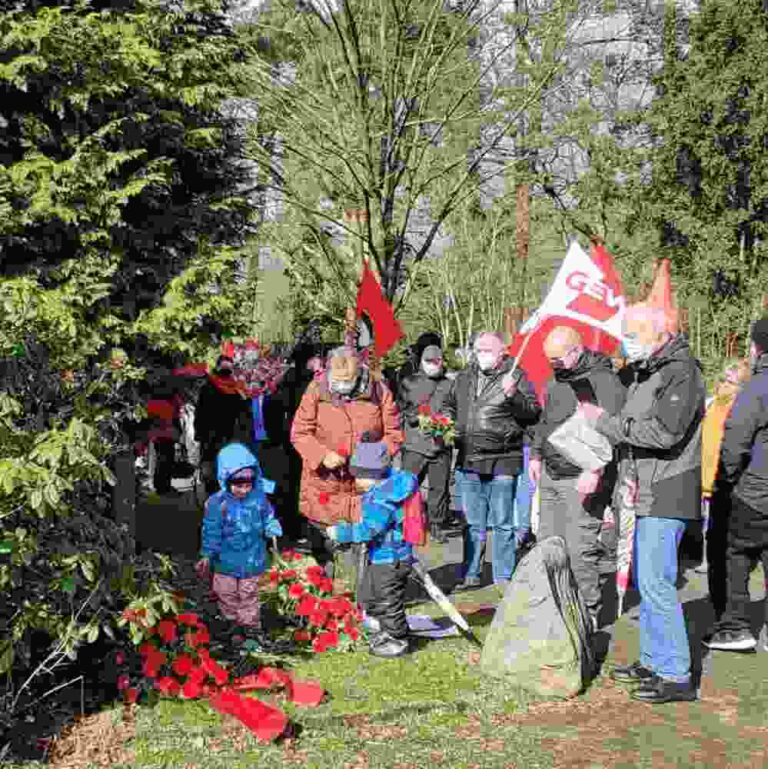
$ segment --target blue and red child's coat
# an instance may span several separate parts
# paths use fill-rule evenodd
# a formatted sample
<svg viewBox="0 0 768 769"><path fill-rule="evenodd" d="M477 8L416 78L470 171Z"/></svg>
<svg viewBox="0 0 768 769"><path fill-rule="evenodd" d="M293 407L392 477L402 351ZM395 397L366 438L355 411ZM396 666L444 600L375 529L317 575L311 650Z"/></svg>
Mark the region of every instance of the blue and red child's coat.
<svg viewBox="0 0 768 769"><path fill-rule="evenodd" d="M334 526L333 538L340 543L359 543L368 542L369 559L372 564L389 564L397 562L409 561L413 555L413 545L404 538L405 503L419 493L419 484L416 476L408 472L392 469L387 477L364 494L362 498L360 523L339 523Z"/></svg>

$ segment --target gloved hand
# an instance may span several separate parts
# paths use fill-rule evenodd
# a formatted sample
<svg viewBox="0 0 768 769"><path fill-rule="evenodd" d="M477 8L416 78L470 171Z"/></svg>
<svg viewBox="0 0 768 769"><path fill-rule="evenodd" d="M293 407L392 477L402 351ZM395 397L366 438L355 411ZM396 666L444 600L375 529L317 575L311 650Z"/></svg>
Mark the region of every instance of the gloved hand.
<svg viewBox="0 0 768 769"><path fill-rule="evenodd" d="M338 534L336 526L329 526L326 530L325 534L331 541L336 542L337 540Z"/></svg>

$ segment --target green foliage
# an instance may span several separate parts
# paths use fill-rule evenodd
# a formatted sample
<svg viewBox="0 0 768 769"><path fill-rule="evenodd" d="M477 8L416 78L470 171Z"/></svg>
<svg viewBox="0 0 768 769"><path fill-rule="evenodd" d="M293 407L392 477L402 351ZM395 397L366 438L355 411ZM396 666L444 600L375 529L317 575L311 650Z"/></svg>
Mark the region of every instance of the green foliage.
<svg viewBox="0 0 768 769"><path fill-rule="evenodd" d="M150 554L137 558L131 535L110 518L112 463L118 451L132 450L135 424L142 418L146 369L157 367L156 350L204 357L225 332L242 332L246 286L233 287L250 214L238 195L240 144L232 123L221 115L221 100L234 93L242 55L215 2L192 0L174 11L154 0L99 4L79 1L45 5L31 0L0 13L0 380L0 670L7 673L0 696L0 754L16 713L33 703L44 687L51 688L84 646L114 635L115 613L131 600L168 601L163 582L169 568Z"/></svg>
<svg viewBox="0 0 768 769"><path fill-rule="evenodd" d="M440 228L477 196L477 174L483 157L516 129L519 114L536 103L544 86L555 78L559 65L535 66L529 61L527 86L507 94L506 113L482 110L479 95L480 65L467 54L479 33L477 6L473 1L458 11L446 11L441 0L380 5L363 1L345 4L330 19L316 13L296 15L292 3L276 2L244 36L267 49L267 56L249 69L262 111L250 148L264 169L265 180L278 179L286 203L284 220L265 227L262 237L286 258L297 322L313 317L328 323L339 322L345 307L352 303L362 259L367 257L379 273L387 298L398 298L397 311L417 294L413 282ZM553 36L561 35L552 18L562 21L571 3L559 2L541 26L541 36L556 50ZM477 152L482 124L500 118L499 131L481 152ZM288 86L274 73L280 61L296 62L296 80ZM516 33L510 29L510 38L490 57L489 69L513 49ZM421 223L422 231L417 237L414 223L428 207L430 223ZM276 162L273 137L279 136L284 151Z"/></svg>

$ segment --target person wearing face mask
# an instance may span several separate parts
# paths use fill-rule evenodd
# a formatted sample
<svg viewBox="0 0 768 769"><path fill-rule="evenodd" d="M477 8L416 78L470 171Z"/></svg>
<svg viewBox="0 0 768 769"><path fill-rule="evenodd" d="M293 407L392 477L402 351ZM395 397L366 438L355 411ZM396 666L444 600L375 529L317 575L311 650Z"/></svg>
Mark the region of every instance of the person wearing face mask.
<svg viewBox="0 0 768 769"><path fill-rule="evenodd" d="M548 440L551 434L575 413L580 400L587 398L610 414L619 413L624 401L625 391L613 369L611 360L604 355L584 348L580 334L571 326L557 326L549 333L544 342L544 352L553 370L553 378L548 385L541 420L536 428L532 444L529 471L531 481L540 486L540 503L538 540L557 535L564 539L569 552L573 572L595 629L601 606L602 586L606 571L602 566L611 563L615 554L611 543L607 547L602 535L604 511L610 503L615 477L615 464L611 463L600 471L592 473L574 464L563 456Z"/></svg>
<svg viewBox="0 0 768 769"><path fill-rule="evenodd" d="M402 458L402 468L416 475L421 484L427 477L428 483L427 508L431 539L439 543L444 543L448 540L445 531L449 508L449 480L452 456L452 450L419 430L419 409L427 405L432 413L442 413L445 400L451 389L451 382L446 376L442 350L437 345L429 345L422 352L419 372L403 378L398 393L398 400L405 436Z"/></svg>
<svg viewBox="0 0 768 769"><path fill-rule="evenodd" d="M367 434L370 440L383 442L392 457L398 453L403 442L399 412L389 388L381 381L374 380L355 348L339 347L330 353L324 375L309 384L296 411L291 428L291 441L302 462L299 512L309 522L308 533L313 555L331 577L334 547L326 535L327 527L340 522L357 522L360 515L360 498L355 489L354 478L349 469L349 459L362 435Z"/></svg>
<svg viewBox="0 0 768 769"><path fill-rule="evenodd" d="M515 500L522 472L525 431L537 421L541 410L534 391L521 369L513 370L513 361L506 356L502 337L492 332L482 332L474 341L474 361L456 376L443 411L455 421L457 438L456 489L466 521L465 535L464 578L458 589L473 589L481 586L481 572L487 529L492 529L492 564L494 581L499 584L508 583L514 571L518 541L526 532L515 529Z"/></svg>
<svg viewBox="0 0 768 769"><path fill-rule="evenodd" d="M678 548L688 522L700 519L702 425L705 408L705 387L700 365L692 354L686 337L677 331L674 314L644 303L627 308L624 321L625 350L633 377L622 410L614 416L593 403L582 403L579 407L584 417L617 448L619 453L618 486L633 506L636 519L633 554L634 582L640 592L640 659L635 663L614 668L613 679L636 686L632 698L649 703L696 700L698 694L691 684L690 649L682 608L677 594Z"/></svg>
<svg viewBox="0 0 768 769"><path fill-rule="evenodd" d="M754 322L751 332L750 360L752 367L752 377L738 393L726 420L720 453L719 474L715 484L715 498L730 500L722 506L713 504L712 511L713 526L726 534L725 581L725 610L715 623L714 632L704 640L704 645L713 650L745 652L754 650L758 643L751 630L749 583L750 574L757 561L761 561L764 573L768 576L768 317ZM768 600L765 600L763 623L768 627Z"/></svg>
<svg viewBox="0 0 768 769"><path fill-rule="evenodd" d="M200 455L201 467L206 490L209 495L215 493L219 487L219 482L216 476L216 457L223 446L229 443L241 443L251 446L253 434L253 418L251 402L238 382L234 378L234 362L230 356L221 355L217 360L213 374L209 376L199 395L195 413L194 430L196 439L200 445Z"/></svg>

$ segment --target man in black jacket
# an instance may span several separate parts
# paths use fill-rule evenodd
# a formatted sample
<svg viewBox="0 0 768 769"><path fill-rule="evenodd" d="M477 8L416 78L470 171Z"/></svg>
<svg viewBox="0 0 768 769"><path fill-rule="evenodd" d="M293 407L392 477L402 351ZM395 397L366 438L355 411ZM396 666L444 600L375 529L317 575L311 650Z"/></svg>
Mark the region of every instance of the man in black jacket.
<svg viewBox="0 0 768 769"><path fill-rule="evenodd" d="M210 495L219 489L215 465L217 453L226 443L239 442L252 445L254 441L252 407L250 399L239 393L233 385L234 363L231 357L221 355L217 361L214 377L210 377L201 390L195 412L194 432L201 447L200 457L206 492Z"/></svg>
<svg viewBox="0 0 768 769"><path fill-rule="evenodd" d="M768 583L768 317L753 324L751 335L752 344L750 353L754 375L737 396L727 420L721 447L717 494L730 495L730 512L723 528L727 530L726 603L725 613L717 623L713 635L703 642L711 649L730 651L750 651L756 648L757 642L751 630L750 615L749 575L756 562L760 559ZM768 625L768 599L766 599L764 624Z"/></svg>
<svg viewBox="0 0 768 769"><path fill-rule="evenodd" d="M420 409L428 407L432 414L443 412L444 403L451 389L451 381L446 377L442 351L438 346L430 345L423 350L419 372L403 378L398 393L398 402L405 434L405 442L402 452L402 468L416 475L421 483L426 476L429 485L427 507L431 538L438 543L445 543L447 539L444 529L447 519L450 499L448 487L452 456L452 451L449 447L422 433L418 426Z"/></svg>
<svg viewBox="0 0 768 769"><path fill-rule="evenodd" d="M613 554L601 538L604 512L610 503L615 477L615 466L612 462L599 473L592 473L566 459L549 441L550 434L576 413L579 401L590 400L611 415L618 413L623 405L625 392L608 357L585 349L580 334L573 327L559 326L552 330L544 342L544 351L554 371L554 379L549 384L541 421L537 427L532 445L529 471L532 482L540 485L540 516L537 537L541 539L556 535L564 539L568 548L574 575L595 628L601 605L602 584L601 567Z"/></svg>
<svg viewBox="0 0 768 769"><path fill-rule="evenodd" d="M700 519L702 422L705 408L705 386L699 363L692 355L687 341L663 310L642 304L628 308L624 322L624 345L634 378L620 414L612 415L591 403L580 404L583 415L619 449L619 494L614 496L633 510L636 519L633 559L635 580L640 594L640 661L614 668L614 679L637 685L633 698L650 703L695 700L697 695L690 681L690 651L682 608L677 594L678 548L688 522Z"/></svg>
<svg viewBox="0 0 768 769"><path fill-rule="evenodd" d="M488 527L493 531L492 554L494 582L503 583L510 579L515 566L517 538L528 532L516 529L514 500L523 465L523 444L525 429L537 421L541 410L532 387L520 369L513 371L513 362L505 356L503 339L497 333L485 332L477 336L474 346L475 355L472 364L457 375L446 403L446 412L456 423L458 454L456 476L457 491L467 523L464 565L465 574L460 589L477 588L481 583L482 556Z"/></svg>

